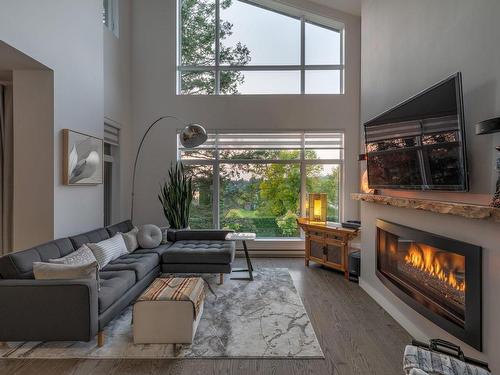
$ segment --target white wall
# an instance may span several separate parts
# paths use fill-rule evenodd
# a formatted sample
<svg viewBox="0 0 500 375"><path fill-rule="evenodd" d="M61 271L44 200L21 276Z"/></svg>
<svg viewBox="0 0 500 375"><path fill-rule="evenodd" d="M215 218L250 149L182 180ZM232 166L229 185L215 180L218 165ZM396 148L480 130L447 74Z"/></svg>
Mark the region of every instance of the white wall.
<svg viewBox="0 0 500 375"><path fill-rule="evenodd" d="M364 0L362 11L362 73L361 118L364 122L410 96L457 71L462 71L469 154L471 193L403 193L408 196L477 202L488 202L494 177L493 162L494 156L492 138L488 136L475 136L474 123L500 114L500 52L498 45L500 30L497 25L497 18L500 13L500 2L493 0L470 1L466 0ZM498 355L500 303L498 292L500 288L500 250L498 246L499 224L410 210L365 203L361 205L361 219L363 223L362 242L362 270L361 285L373 297L413 335L421 339L440 337L458 342L408 307L383 286L375 274L375 219L379 218L475 244L483 247L483 316L484 354L479 353L461 343L471 355L485 359L490 363L493 373L500 372L500 359ZM398 193L394 191L385 191L391 194Z"/></svg>
<svg viewBox="0 0 500 375"><path fill-rule="evenodd" d="M100 137L103 135L103 69L102 0L43 0L0 0L0 39L20 50L54 71L54 236L59 237L77 233L100 226L103 222L102 185L91 187L67 187L62 185L62 140L61 129L68 128ZM36 169L36 159L32 166Z"/></svg>
<svg viewBox="0 0 500 375"><path fill-rule="evenodd" d="M359 148L360 18L305 1L289 0L280 2L294 5L325 16L330 16L346 24L346 95L319 95L305 96L295 95L255 96L176 96L176 1L147 0L133 3L132 19L133 23L132 63L133 81L133 115L135 146L149 124L163 114L176 115L189 121L203 124L208 129L276 130L281 129L323 129L327 130L342 129L346 133L345 197L345 218L354 218L358 216L358 204L349 200L349 193L358 190L358 167L357 156ZM155 129L146 143L141 158L137 182L135 221L139 223L151 222L164 225L165 221L157 198L159 183L163 181L170 164L176 157L176 130L183 125L174 121L165 121L162 128Z"/></svg>
<svg viewBox="0 0 500 375"><path fill-rule="evenodd" d="M103 26L104 32L104 112L105 120L120 127L120 142L118 163L120 184L114 192L119 195L115 201L117 210L113 214L112 220L116 222L130 218L131 167L133 159L132 138L131 79L131 0L119 0L119 37L115 36L107 27Z"/></svg>

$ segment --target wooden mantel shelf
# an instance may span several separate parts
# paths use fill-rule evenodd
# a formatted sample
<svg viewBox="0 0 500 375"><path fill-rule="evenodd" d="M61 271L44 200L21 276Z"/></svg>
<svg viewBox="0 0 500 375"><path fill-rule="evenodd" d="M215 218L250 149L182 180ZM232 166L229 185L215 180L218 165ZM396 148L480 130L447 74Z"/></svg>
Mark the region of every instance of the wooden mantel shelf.
<svg viewBox="0 0 500 375"><path fill-rule="evenodd" d="M464 217L470 219L490 220L500 222L500 209L488 206L465 203L441 201L415 198L395 197L391 196L370 194L354 193L350 197L355 200L403 208L413 209Z"/></svg>

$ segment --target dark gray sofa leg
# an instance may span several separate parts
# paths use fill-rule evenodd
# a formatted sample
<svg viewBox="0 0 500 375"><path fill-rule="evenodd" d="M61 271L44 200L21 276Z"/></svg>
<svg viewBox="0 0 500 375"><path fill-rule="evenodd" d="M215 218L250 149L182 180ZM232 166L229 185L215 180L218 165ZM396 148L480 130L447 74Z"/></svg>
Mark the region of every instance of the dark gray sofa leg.
<svg viewBox="0 0 500 375"><path fill-rule="evenodd" d="M221 285L224 283L224 274L222 273L220 273L219 282L220 286Z"/></svg>
<svg viewBox="0 0 500 375"><path fill-rule="evenodd" d="M103 331L99 331L97 335L97 345L98 347L102 347L104 344L104 333Z"/></svg>

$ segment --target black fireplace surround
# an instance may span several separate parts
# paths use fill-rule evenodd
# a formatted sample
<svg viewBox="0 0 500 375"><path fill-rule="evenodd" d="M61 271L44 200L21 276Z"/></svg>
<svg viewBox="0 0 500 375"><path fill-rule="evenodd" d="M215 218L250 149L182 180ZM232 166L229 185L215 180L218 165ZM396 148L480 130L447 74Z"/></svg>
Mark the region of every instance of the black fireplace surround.
<svg viewBox="0 0 500 375"><path fill-rule="evenodd" d="M378 219L377 224L377 266L376 273L380 280L395 294L413 309L456 337L478 350L482 350L482 251L481 247Z"/></svg>

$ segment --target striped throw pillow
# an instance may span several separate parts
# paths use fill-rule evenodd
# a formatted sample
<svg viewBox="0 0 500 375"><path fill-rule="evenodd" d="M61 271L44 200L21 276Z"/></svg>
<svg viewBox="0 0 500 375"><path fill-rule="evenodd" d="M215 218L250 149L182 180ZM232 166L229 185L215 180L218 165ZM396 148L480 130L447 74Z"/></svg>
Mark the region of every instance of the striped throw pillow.
<svg viewBox="0 0 500 375"><path fill-rule="evenodd" d="M117 233L116 235L109 239L96 243L92 243L86 244L92 251L98 263L100 269L104 268L108 263L116 259L122 255L128 254L127 248L122 236L121 233Z"/></svg>

